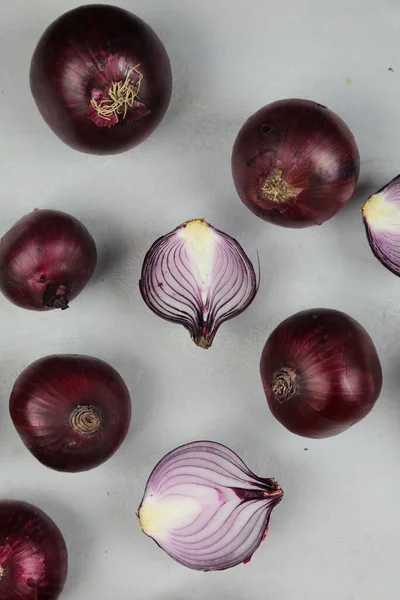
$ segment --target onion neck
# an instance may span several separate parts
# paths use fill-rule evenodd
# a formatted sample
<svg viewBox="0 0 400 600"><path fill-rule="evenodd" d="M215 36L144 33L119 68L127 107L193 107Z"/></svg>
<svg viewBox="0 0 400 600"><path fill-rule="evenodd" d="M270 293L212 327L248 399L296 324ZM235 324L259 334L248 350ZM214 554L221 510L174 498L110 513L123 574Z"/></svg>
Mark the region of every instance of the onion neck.
<svg viewBox="0 0 400 600"><path fill-rule="evenodd" d="M43 303L45 307L52 308L58 308L64 310L69 307L68 303L68 299L66 293L66 286L53 282L49 282L44 293L43 299Z"/></svg>
<svg viewBox="0 0 400 600"><path fill-rule="evenodd" d="M91 405L78 405L73 411L70 416L70 425L75 431L82 435L93 435L100 429L102 422L101 416L97 408Z"/></svg>
<svg viewBox="0 0 400 600"><path fill-rule="evenodd" d="M301 190L291 187L286 181L283 176L283 169L280 168L276 168L267 176L261 179L261 193L270 201L279 204L285 203L291 198L296 197Z"/></svg>
<svg viewBox="0 0 400 600"><path fill-rule="evenodd" d="M284 367L279 369L274 372L270 381L270 385L273 393L275 397L280 403L284 403L291 399L296 391L296 386L297 374L295 370L287 367Z"/></svg>

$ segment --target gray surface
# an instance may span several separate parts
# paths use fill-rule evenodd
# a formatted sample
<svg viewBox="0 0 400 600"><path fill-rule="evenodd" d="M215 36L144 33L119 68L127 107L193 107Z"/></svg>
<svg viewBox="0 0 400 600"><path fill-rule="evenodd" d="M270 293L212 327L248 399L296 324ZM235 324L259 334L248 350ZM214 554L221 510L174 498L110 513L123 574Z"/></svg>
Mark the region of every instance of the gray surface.
<svg viewBox="0 0 400 600"><path fill-rule="evenodd" d="M37 206L64 209L82 220L92 232L100 252L100 267L92 283L65 313L31 314L0 299L1 344L0 349L0 495L35 502L52 516L65 534L70 554L70 575L63 599L130 600L198 600L218 598L292 600L373 600L384 592L390 600L399 596L398 558L400 549L399 490L400 412L399 280L378 264L367 245L359 213L361 202L399 171L400 15L396 1L358 0L226 1L139 0L118 2L147 20L163 39L174 67L175 85L170 112L154 135L136 150L110 159L82 155L65 147L44 124L31 99L27 81L31 53L46 24L77 3L63 0L1 2L0 20L2 233L21 216ZM177 565L142 534L134 516L149 472L157 460L176 445L199 438L215 439L234 448L257 474L277 477L285 491L285 499L272 515L270 533L250 564L222 573L201 574ZM339 215L321 227L302 231L286 230L263 223L243 207L235 194L230 173L230 153L236 133L246 117L267 102L286 97L308 97L327 105L343 117L355 134L363 161L357 197ZM258 376L259 355L266 337L281 320L302 308L325 306L347 311L369 330L378 348L384 367L384 390L374 412L352 431L326 441L307 441L288 433L269 413ZM15 377L31 360L55 352L91 353L112 363L125 378L133 398L133 420L128 439L114 458L98 469L79 475L58 474L44 468L30 456L15 432L8 416L8 397ZM191 344L184 329L162 321L144 307L137 286L143 255L155 238L187 219L206 216L212 224L238 238L254 258L257 247L264 267L259 297L244 315L222 326L211 351L201 351Z"/></svg>

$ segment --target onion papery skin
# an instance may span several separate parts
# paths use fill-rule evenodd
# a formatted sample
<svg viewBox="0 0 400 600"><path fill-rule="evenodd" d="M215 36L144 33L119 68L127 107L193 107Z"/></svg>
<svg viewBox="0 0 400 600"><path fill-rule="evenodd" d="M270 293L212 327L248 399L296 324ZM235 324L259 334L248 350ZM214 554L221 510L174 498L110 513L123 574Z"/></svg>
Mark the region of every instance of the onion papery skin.
<svg viewBox="0 0 400 600"><path fill-rule="evenodd" d="M53 521L40 509L27 503L13 500L0 500L0 600L57 600L64 588L68 569L68 558L66 545L63 536Z"/></svg>
<svg viewBox="0 0 400 600"><path fill-rule="evenodd" d="M207 571L224 570L249 561L255 551L266 536L272 510L282 499L284 493L275 479L256 477L232 450L216 442L198 441L177 448L165 456L155 467L148 480L143 498L138 511L138 518L143 531L151 538L170 556L179 563L194 570Z"/></svg>
<svg viewBox="0 0 400 600"><path fill-rule="evenodd" d="M121 377L113 367L98 358L78 355L52 355L40 359L31 364L19 375L12 389L9 405L11 418L22 441L35 458L44 465L57 471L70 472L85 471L96 467L103 463L113 455L123 442L129 429L131 414L131 404L129 392Z"/></svg>
<svg viewBox="0 0 400 600"><path fill-rule="evenodd" d="M183 325L189 332L192 339L197 346L207 349L211 346L218 329L222 323L237 316L245 310L254 299L258 290L258 284L253 265L241 246L235 239L210 225L205 219L194 219L184 223L166 235L156 240L144 258L139 286L143 300L152 311L165 320Z"/></svg>
<svg viewBox="0 0 400 600"><path fill-rule="evenodd" d="M272 332L263 349L260 366L261 378L269 406L276 419L293 433L310 438L323 438L339 434L365 417L375 405L382 387L382 372L379 358L372 340L364 328L356 321L344 313L330 309L311 309L297 313L285 320Z"/></svg>
<svg viewBox="0 0 400 600"><path fill-rule="evenodd" d="M27 309L41 311L57 308L66 309L70 301L77 297L93 275L97 261L96 243L84 225L71 215L57 210L36 209L19 220L3 237L0 242L0 290L12 303Z"/></svg>
<svg viewBox="0 0 400 600"><path fill-rule="evenodd" d="M134 147L150 135L160 123L169 105L172 87L171 65L163 44L153 30L143 21L128 11L109 5L92 4L76 8L62 15L48 27L40 39L32 57L30 72L30 84L32 95L43 118L56 135L70 147L83 152L95 154L116 154ZM110 92L114 86L122 87L125 81L129 84L130 97L118 90L119 98L124 102L115 111L104 117L93 108L101 102L110 107Z"/></svg>
<svg viewBox="0 0 400 600"><path fill-rule="evenodd" d="M360 162L357 146L353 135L341 118L324 106L313 101L297 99L279 100L265 106L249 118L238 133L232 153L232 175L237 192L243 203L255 214L266 221L288 228L302 228L321 224L331 218L346 204L353 194L359 176Z"/></svg>
<svg viewBox="0 0 400 600"><path fill-rule="evenodd" d="M376 258L390 271L400 277L400 174L373 195L369 197L362 207L362 215L369 244L372 251Z"/></svg>

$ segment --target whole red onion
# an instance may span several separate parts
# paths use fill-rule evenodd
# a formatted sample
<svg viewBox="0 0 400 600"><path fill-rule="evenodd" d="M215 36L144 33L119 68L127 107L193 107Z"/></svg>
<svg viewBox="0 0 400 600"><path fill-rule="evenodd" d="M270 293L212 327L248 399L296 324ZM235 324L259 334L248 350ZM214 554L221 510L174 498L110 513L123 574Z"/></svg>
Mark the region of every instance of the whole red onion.
<svg viewBox="0 0 400 600"><path fill-rule="evenodd" d="M151 134L161 121L166 111L171 97L172 79L169 58L162 43L153 30L143 21L128 11L113 6L94 4L76 8L62 15L48 27L40 39L33 55L30 71L30 84L33 97L44 120L58 137L69 146L83 152L98 154L112 154L122 152L135 146Z"/></svg>
<svg viewBox="0 0 400 600"><path fill-rule="evenodd" d="M101 464L110 458L123 442L129 429L131 414L131 404L129 392L123 380L114 368L102 360L88 356L70 355L53 355L39 359L27 367L19 376L14 384L10 398L10 416L23 442L37 460L46 466L59 471L74 472L89 470Z"/></svg>
<svg viewBox="0 0 400 600"><path fill-rule="evenodd" d="M300 312L283 321L272 333L265 344L262 354L260 368L263 385L270 409L279 422L292 432L309 438L322 438L338 434L364 418L372 409L380 394L382 383L382 373L379 358L372 340L363 327L348 315L339 311L327 309L314 309Z"/></svg>
<svg viewBox="0 0 400 600"><path fill-rule="evenodd" d="M55 523L40 509L24 502L3 499L0 503L0 600L56 600L63 590L67 575L68 565L67 549L62 535Z"/></svg>
<svg viewBox="0 0 400 600"><path fill-rule="evenodd" d="M0 289L10 301L21 307L33 310L47 310L55 308L67 309L69 301L75 298L84 288L95 270L97 259L97 253L94 240L86 228L74 217L66 213L53 210L41 210L37 209L19 220L3 237L0 242Z"/></svg>
<svg viewBox="0 0 400 600"><path fill-rule="evenodd" d="M245 205L258 216L267 221L286 227L300 228L323 223L335 215L352 196L359 176L359 154L353 135L341 118L323 105L307 100L289 99L275 102L264 107L250 117L240 130L235 142L232 155L232 173L237 192Z"/></svg>

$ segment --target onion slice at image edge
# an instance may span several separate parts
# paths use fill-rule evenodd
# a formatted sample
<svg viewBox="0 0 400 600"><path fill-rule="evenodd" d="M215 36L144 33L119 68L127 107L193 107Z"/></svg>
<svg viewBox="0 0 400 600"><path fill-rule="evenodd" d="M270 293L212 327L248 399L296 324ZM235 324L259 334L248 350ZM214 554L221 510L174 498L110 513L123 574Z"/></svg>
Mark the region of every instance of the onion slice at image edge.
<svg viewBox="0 0 400 600"><path fill-rule="evenodd" d="M389 270L396 275L400 277L400 174L392 180L378 191L367 199L362 208L362 214L368 240L371 249L376 258Z"/></svg>
<svg viewBox="0 0 400 600"><path fill-rule="evenodd" d="M213 227L204 219L194 219L184 223L166 235L156 240L144 258L139 286L143 300L154 313L166 320L183 325L189 332L192 339L199 347L206 348L210 347L218 329L223 322L235 317L245 310L254 299L258 290L258 284L253 265L241 246L235 239Z"/></svg>
<svg viewBox="0 0 400 600"><path fill-rule="evenodd" d="M143 498L138 511L138 517L143 531L177 562L189 568L202 571L224 570L249 561L267 533L271 512L283 497L283 491L275 479L257 477L232 450L216 442L196 441L179 447L168 454L156 465L148 480Z"/></svg>

